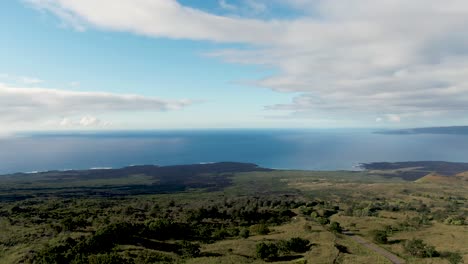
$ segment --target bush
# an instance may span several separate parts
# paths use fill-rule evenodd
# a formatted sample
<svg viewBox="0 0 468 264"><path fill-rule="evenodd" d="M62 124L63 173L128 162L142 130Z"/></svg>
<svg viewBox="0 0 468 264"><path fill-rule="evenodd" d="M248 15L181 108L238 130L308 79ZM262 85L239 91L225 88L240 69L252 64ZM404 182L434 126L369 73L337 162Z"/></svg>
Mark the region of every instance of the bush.
<svg viewBox="0 0 468 264"><path fill-rule="evenodd" d="M329 229L331 229L329 230L335 233L342 233L342 228L338 222L331 222L330 227Z"/></svg>
<svg viewBox="0 0 468 264"><path fill-rule="evenodd" d="M316 220L320 225L325 225L329 223L330 223L329 219L324 217L317 217Z"/></svg>
<svg viewBox="0 0 468 264"><path fill-rule="evenodd" d="M193 236L192 229L188 226L182 223L175 222L171 220L165 219L156 219L150 220L145 222L145 232L144 230L145 235L158 240L178 239L182 239Z"/></svg>
<svg viewBox="0 0 468 264"><path fill-rule="evenodd" d="M220 228L215 230L214 231L212 234L212 238L216 240L221 240L229 236L229 234L227 230L223 227Z"/></svg>
<svg viewBox="0 0 468 264"><path fill-rule="evenodd" d="M308 246L310 242L309 240L300 238L301 237L295 237L286 242L287 249L294 252L301 253L305 252L309 250L309 246Z"/></svg>
<svg viewBox="0 0 468 264"><path fill-rule="evenodd" d="M242 229L240 232L240 237L244 238L248 238L250 236L250 232L249 229Z"/></svg>
<svg viewBox="0 0 468 264"><path fill-rule="evenodd" d="M106 251L112 248L115 244L124 243L128 243L132 241L133 237L137 232L137 228L133 224L127 223L113 223L99 230L83 244L79 245L79 251L100 252Z"/></svg>
<svg viewBox="0 0 468 264"><path fill-rule="evenodd" d="M179 250L179 254L183 256L184 257L189 258L196 257L200 255L200 245L195 243L191 243L187 241L184 241L178 245L180 246Z"/></svg>
<svg viewBox="0 0 468 264"><path fill-rule="evenodd" d="M267 244L263 242L262 242L256 245L256 253L257 257L263 260L270 259L278 257L279 249L277 245L272 243Z"/></svg>
<svg viewBox="0 0 468 264"><path fill-rule="evenodd" d="M88 223L84 218L80 217L73 218L69 217L66 218L61 220L61 223L60 221L62 231L74 231L80 228L86 227L88 224Z"/></svg>
<svg viewBox="0 0 468 264"><path fill-rule="evenodd" d="M54 263L59 263L57 264L65 263L69 263L74 254L72 252L73 247L75 246L77 242L70 238L66 239L66 240L58 242L57 244L49 245L40 251L36 253L36 254L33 258L33 263L43 264Z"/></svg>
<svg viewBox="0 0 468 264"><path fill-rule="evenodd" d="M463 257L460 253L456 252L443 252L442 254L441 252L441 257L442 257L448 260L450 264L458 264L463 263Z"/></svg>
<svg viewBox="0 0 468 264"><path fill-rule="evenodd" d="M260 235L267 235L270 231L267 225L262 223L261 224L257 224L250 227L252 228L250 228L253 233L256 233Z"/></svg>
<svg viewBox="0 0 468 264"><path fill-rule="evenodd" d="M311 215L312 211L313 213L313 208L307 207L302 207L300 210L301 214L305 216Z"/></svg>
<svg viewBox="0 0 468 264"><path fill-rule="evenodd" d="M383 244L387 244L388 242L388 236L386 231L382 230L375 230L373 233L373 240L378 243Z"/></svg>
<svg viewBox="0 0 468 264"><path fill-rule="evenodd" d="M414 239L407 241L404 245L405 250L411 255L417 257L425 258L426 257L433 257L437 255L437 253L434 247L430 245L428 245L421 240L419 239Z"/></svg>
<svg viewBox="0 0 468 264"><path fill-rule="evenodd" d="M85 263L94 264L127 264L131 263L117 254L115 253L111 253L109 254L103 254L91 255L87 258L87 262Z"/></svg>
<svg viewBox="0 0 468 264"><path fill-rule="evenodd" d="M167 255L161 253L149 251L141 251L143 252L139 253L135 259L135 264L158 263L170 263L174 262L174 259Z"/></svg>
<svg viewBox="0 0 468 264"><path fill-rule="evenodd" d="M445 224L452 225L465 225L465 220L463 216L453 216L446 218L444 221Z"/></svg>

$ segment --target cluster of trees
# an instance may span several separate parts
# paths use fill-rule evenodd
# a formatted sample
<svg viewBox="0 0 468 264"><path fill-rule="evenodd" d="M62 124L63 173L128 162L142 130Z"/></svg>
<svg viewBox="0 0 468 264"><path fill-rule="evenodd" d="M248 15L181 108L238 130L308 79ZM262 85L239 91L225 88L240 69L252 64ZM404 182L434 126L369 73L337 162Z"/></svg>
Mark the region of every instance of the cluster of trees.
<svg viewBox="0 0 468 264"><path fill-rule="evenodd" d="M441 257L446 259L452 264L456 264L463 263L463 257L460 253L456 252L440 252L436 251L435 247L426 243L420 239L412 239L404 242L404 248L406 252L412 256L422 258Z"/></svg>
<svg viewBox="0 0 468 264"><path fill-rule="evenodd" d="M419 219L415 218L407 222L407 227L414 229L424 225L429 225L431 221L436 221L450 225L465 225L468 216L466 211L459 208L465 203L458 201L463 198L457 197L457 199L444 199L444 210L439 209L434 210L434 203L426 204L420 200L406 201L401 201L395 202L386 200L382 198L377 201L367 202L360 202L348 201L348 206L343 211L343 215L356 217L371 216L379 216L380 211L398 212L401 211L411 211L419 214Z"/></svg>
<svg viewBox="0 0 468 264"><path fill-rule="evenodd" d="M323 226L327 226L328 224L328 228L331 232L338 233L342 233L343 229L339 223L335 221L330 221L330 217L338 213L339 211L339 206L331 204L327 204L324 202L316 202L312 205L299 207L302 214L303 215L318 223Z"/></svg>
<svg viewBox="0 0 468 264"><path fill-rule="evenodd" d="M442 257L448 260L452 264L463 263L463 258L461 254L457 252L440 252L436 251L435 247L426 243L420 239L412 239L406 241L403 245L403 247L408 254L415 257L421 258ZM381 244L385 244L389 243L388 235L392 232L392 227L388 226L385 230L375 230L373 233L373 237L374 241Z"/></svg>
<svg viewBox="0 0 468 264"><path fill-rule="evenodd" d="M264 243L266 242L261 242L256 245L256 253L258 258L265 260L273 260L281 255L286 255L292 252L299 253L304 253L310 249L309 240L298 237L294 237L289 240L282 240L274 242Z"/></svg>
<svg viewBox="0 0 468 264"><path fill-rule="evenodd" d="M115 255L104 255L111 251L116 245L123 244L146 244L159 251L172 252L184 257L195 257L199 255L200 251L200 247L197 242L207 243L224 239L227 237L240 237L247 238L251 232L259 234L267 234L269 231L268 225L264 222L247 227L230 226L226 227L218 223L198 222L179 222L166 219L153 219L140 223L120 222L116 223L112 223L98 229L93 235L76 239L68 239L47 247L33 256L31 259L38 263L82 263L78 261L86 261L90 258L119 258ZM291 240L283 249L290 249L297 252L299 242L295 240ZM176 243L166 241L181 241ZM157 243L152 241L162 241Z"/></svg>
<svg viewBox="0 0 468 264"><path fill-rule="evenodd" d="M49 240L48 244L40 250L31 251L22 261L26 263L131 263L174 262L174 256L181 258L195 257L200 255L200 243L210 243L228 238L247 238L253 234L269 234L271 226L283 224L296 215L290 210L305 204L301 201L297 201L295 197L279 197L271 196L253 197L249 196L218 199L188 201L184 200L162 200L157 202L145 198L117 199L55 199L32 202L20 201L9 207L0 208L0 213L12 224L24 226L40 225L42 230L37 236L56 236L60 233L61 240ZM143 255L127 256L121 252L113 251L120 245L135 245L142 246L150 251ZM13 237L11 241L4 239L0 244L14 245L25 242ZM33 234L23 239L31 239L36 234Z"/></svg>

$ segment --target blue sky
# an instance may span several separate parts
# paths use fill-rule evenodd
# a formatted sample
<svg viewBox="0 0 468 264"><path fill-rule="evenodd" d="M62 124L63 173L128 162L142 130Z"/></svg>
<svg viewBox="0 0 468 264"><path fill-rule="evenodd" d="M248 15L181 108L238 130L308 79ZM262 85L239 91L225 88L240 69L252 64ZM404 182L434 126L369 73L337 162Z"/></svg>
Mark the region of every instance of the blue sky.
<svg viewBox="0 0 468 264"><path fill-rule="evenodd" d="M461 0L446 5L435 1L429 9L422 6L420 1L413 2L384 0L379 6L367 0L337 1L292 0L288 1L244 0L231 1L159 0L101 0L19 0L1 2L0 10L0 129L5 130L211 128L314 127L391 127L464 124L467 120L467 79L464 72L468 65L465 34L468 6Z"/></svg>

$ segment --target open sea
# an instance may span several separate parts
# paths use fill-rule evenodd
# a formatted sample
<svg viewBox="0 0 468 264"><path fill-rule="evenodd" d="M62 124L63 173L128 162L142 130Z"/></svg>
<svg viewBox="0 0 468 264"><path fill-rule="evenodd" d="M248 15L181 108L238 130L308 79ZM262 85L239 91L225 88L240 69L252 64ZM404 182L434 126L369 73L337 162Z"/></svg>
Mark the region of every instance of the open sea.
<svg viewBox="0 0 468 264"><path fill-rule="evenodd" d="M185 131L140 131L61 133L37 133L25 134L0 139L0 174L53 170L101 168L116 168L132 165L152 164L161 165L189 164L225 161L248 162L271 168L321 170L353 170L360 163L383 161L422 161L435 160L461 162L468 162L468 135L433 135L429 134L405 135L375 134L374 130L354 129L272 130L207 130Z"/></svg>

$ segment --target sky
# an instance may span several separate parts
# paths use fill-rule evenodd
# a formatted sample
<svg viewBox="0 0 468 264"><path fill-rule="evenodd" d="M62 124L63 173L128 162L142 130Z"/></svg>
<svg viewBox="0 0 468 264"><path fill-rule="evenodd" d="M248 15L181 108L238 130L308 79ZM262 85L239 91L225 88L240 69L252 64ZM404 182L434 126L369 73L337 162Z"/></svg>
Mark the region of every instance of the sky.
<svg viewBox="0 0 468 264"><path fill-rule="evenodd" d="M302 128L377 127L387 128L463 125L468 124L468 2L463 0L203 0L11 0L0 2L0 134L12 131L50 130L252 128Z"/></svg>

